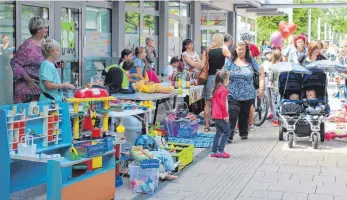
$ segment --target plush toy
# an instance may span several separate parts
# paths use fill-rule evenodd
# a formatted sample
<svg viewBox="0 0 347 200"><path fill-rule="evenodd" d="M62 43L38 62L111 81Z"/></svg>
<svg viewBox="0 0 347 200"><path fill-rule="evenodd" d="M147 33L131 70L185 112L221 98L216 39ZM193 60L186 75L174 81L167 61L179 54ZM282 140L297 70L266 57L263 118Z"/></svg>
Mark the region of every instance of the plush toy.
<svg viewBox="0 0 347 200"><path fill-rule="evenodd" d="M167 87L161 85L157 83L150 83L144 84L146 83L142 80L135 83L133 83L133 87L136 91L144 93L161 93L170 94L174 91L174 87L171 86Z"/></svg>

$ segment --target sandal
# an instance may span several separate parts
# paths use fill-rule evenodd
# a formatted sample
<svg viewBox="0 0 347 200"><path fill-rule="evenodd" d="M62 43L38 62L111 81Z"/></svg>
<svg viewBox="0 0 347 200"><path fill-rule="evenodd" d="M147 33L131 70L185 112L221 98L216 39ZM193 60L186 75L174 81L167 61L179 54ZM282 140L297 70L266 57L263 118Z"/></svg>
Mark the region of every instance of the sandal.
<svg viewBox="0 0 347 200"><path fill-rule="evenodd" d="M205 127L204 130L205 133L210 132L212 130L208 127Z"/></svg>

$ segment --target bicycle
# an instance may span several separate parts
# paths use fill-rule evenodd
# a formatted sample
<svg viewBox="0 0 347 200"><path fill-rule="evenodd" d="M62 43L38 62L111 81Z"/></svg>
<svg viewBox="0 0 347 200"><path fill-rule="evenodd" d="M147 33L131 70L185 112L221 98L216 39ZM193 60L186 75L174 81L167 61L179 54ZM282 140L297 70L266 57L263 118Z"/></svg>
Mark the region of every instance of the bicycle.
<svg viewBox="0 0 347 200"><path fill-rule="evenodd" d="M258 96L255 99L254 108L255 108L253 124L256 126L261 126L265 121L267 119L269 107L269 98L271 97L271 93L270 95L267 90L264 93L264 94L263 98L262 98Z"/></svg>

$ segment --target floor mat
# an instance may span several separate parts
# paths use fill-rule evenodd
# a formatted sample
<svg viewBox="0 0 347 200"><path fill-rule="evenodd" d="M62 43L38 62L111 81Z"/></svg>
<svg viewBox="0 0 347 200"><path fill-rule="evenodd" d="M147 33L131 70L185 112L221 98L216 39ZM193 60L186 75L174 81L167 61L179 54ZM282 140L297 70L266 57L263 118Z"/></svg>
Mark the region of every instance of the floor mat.
<svg viewBox="0 0 347 200"><path fill-rule="evenodd" d="M216 134L207 134L201 133L196 136L197 137L189 138L169 137L168 140L171 143L178 143L189 144L193 144L195 148L206 148L210 147L213 142L214 136Z"/></svg>

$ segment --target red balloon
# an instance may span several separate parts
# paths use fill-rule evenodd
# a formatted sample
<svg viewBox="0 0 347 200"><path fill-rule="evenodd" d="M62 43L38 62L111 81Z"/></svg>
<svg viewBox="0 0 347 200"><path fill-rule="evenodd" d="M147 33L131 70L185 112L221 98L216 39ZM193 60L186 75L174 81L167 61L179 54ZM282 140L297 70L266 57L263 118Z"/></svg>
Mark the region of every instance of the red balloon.
<svg viewBox="0 0 347 200"><path fill-rule="evenodd" d="M281 33L283 37L284 38L286 39L287 38L295 32L297 28L296 24L292 23L289 23L285 21L281 21L279 24L279 30Z"/></svg>

